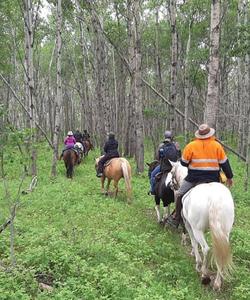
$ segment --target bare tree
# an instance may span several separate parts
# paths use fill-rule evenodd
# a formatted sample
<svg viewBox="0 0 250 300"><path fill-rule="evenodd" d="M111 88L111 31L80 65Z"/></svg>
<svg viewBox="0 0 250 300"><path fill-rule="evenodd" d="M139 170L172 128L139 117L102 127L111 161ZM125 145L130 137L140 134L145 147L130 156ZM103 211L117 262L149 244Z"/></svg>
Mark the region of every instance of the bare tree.
<svg viewBox="0 0 250 300"><path fill-rule="evenodd" d="M25 43L25 87L26 101L28 104L30 117L28 120L28 122L31 132L30 146L31 150L31 172L33 176L37 174L36 165L36 160L35 137L35 120L36 116L35 109L35 97L34 74L33 55L34 35L35 25L36 19L34 19L34 7L31 0L23 0L24 10L23 9L24 17L24 21Z"/></svg>
<svg viewBox="0 0 250 300"><path fill-rule="evenodd" d="M207 97L205 110L204 117L205 122L211 126L215 128L216 126L216 120L218 111L219 97L219 50L220 28L220 0L211 0L211 11L210 34L210 52L209 69L208 80Z"/></svg>
<svg viewBox="0 0 250 300"><path fill-rule="evenodd" d="M170 22L171 34L171 68L170 89L170 100L171 104L170 107L170 116L169 125L171 130L175 131L175 113L174 106L176 105L177 85L177 67L178 45L177 35L176 18L176 0L170 0L169 5Z"/></svg>
<svg viewBox="0 0 250 300"><path fill-rule="evenodd" d="M54 103L54 110L55 122L53 140L53 152L52 165L51 174L52 176L56 176L56 169L58 157L59 137L59 136L61 129L61 118L62 96L62 89L61 68L61 58L62 40L61 36L62 32L62 9L61 0L57 0L57 27L56 46L56 50L57 72L57 86L56 99Z"/></svg>

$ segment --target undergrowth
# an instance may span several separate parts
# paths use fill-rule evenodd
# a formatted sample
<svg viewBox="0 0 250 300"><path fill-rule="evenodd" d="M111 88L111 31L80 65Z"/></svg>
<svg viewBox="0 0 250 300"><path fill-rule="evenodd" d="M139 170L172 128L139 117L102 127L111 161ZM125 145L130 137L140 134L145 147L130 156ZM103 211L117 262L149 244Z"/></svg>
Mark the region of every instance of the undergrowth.
<svg viewBox="0 0 250 300"><path fill-rule="evenodd" d="M180 236L176 231L164 229L157 224L154 208L154 199L146 195L149 188L147 170L139 175L133 174L132 184L133 188L133 202L130 206L126 202L125 192L120 192L117 199L104 196L100 191L100 179L95 177L94 158L99 153L92 151L82 164L75 169L73 181L66 178L63 162L58 162L58 175L56 179L50 178L50 167L52 156L51 150L46 145L38 145L38 184L33 192L20 196L20 203L15 220L15 230L14 245L16 264L10 269L10 233L7 228L0 236L0 299L80 299L84 300L99 299L135 299L139 300L212 299L250 299L249 277L250 261L250 226L249 195L243 191L244 166L233 157L230 158L235 174L235 184L232 190L236 208L236 216L231 238L235 270L231 279L225 282L221 292L215 294L210 287L201 286L199 275L195 272L195 259L189 255L190 247L181 247ZM5 195L6 189L2 178L0 192L1 200L0 225L7 219L11 203L16 199L18 186L23 173L18 151L13 147L5 158L6 183L10 195L8 199ZM39 287L40 282L53 288L51 292ZM28 188L31 178L26 177L22 189ZM146 151L146 161L152 160L151 153ZM119 187L124 191L124 182L120 182ZM130 161L135 171L134 160Z"/></svg>

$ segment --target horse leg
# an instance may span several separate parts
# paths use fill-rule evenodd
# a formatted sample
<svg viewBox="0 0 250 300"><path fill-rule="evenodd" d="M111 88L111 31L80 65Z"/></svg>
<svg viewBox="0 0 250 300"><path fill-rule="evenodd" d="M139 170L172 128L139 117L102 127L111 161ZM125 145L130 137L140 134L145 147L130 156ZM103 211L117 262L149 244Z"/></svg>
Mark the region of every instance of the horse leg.
<svg viewBox="0 0 250 300"><path fill-rule="evenodd" d="M157 216L157 222L160 223L161 223L160 207L160 205L156 205L155 208Z"/></svg>
<svg viewBox="0 0 250 300"><path fill-rule="evenodd" d="M155 196L155 201L156 205L155 207L157 218L157 222L160 223L161 223L161 219L160 208L160 198L157 196Z"/></svg>
<svg viewBox="0 0 250 300"><path fill-rule="evenodd" d="M167 219L170 214L170 205L165 205L163 208L163 213L162 222L164 223L166 219Z"/></svg>
<svg viewBox="0 0 250 300"><path fill-rule="evenodd" d="M201 230L195 230L193 231L195 238L200 245L202 250L203 256L203 260L201 269L202 277L202 282L206 284L210 282L210 279L208 275L207 262L207 256L209 249L209 247L205 239L204 234Z"/></svg>
<svg viewBox="0 0 250 300"><path fill-rule="evenodd" d="M105 180L105 176L102 176L101 179L101 193L105 194L103 193L105 193L104 184Z"/></svg>
<svg viewBox="0 0 250 300"><path fill-rule="evenodd" d="M116 199L118 192L118 181L114 180L114 186L115 190L114 192L114 196Z"/></svg>
<svg viewBox="0 0 250 300"><path fill-rule="evenodd" d="M189 234L191 241L192 248L191 255L193 255L194 254L196 262L196 270L197 272L201 272L201 268L202 262L201 256L200 256L198 248L198 243L194 235L192 228L189 223L185 218L184 221L183 219L186 228Z"/></svg>
<svg viewBox="0 0 250 300"><path fill-rule="evenodd" d="M107 181L108 179L106 187L106 195L110 195L109 194L110 191L109 191L111 179L108 178Z"/></svg>
<svg viewBox="0 0 250 300"><path fill-rule="evenodd" d="M213 284L213 288L215 291L219 291L221 287L222 283L222 278L220 273L217 269L216 277L215 280Z"/></svg>

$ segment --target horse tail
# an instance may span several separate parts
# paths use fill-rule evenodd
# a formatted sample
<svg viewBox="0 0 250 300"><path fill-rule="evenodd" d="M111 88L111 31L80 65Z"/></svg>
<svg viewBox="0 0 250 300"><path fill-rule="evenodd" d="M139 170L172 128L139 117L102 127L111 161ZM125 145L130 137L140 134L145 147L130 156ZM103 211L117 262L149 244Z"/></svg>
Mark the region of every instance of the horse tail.
<svg viewBox="0 0 250 300"><path fill-rule="evenodd" d="M212 241L212 258L216 265L218 271L222 278L229 276L233 268L232 256L230 247L229 238L229 233L226 228L227 217L222 210L226 208L221 208L221 202L219 205L218 201L213 201L209 210L209 221L211 233Z"/></svg>
<svg viewBox="0 0 250 300"><path fill-rule="evenodd" d="M131 183L131 171L128 167L128 164L126 160L122 159L121 160L121 166L123 175L125 182L127 193L127 197L130 202L131 199L132 190Z"/></svg>
<svg viewBox="0 0 250 300"><path fill-rule="evenodd" d="M73 174L73 170L74 164L72 157L72 152L71 150L67 150L66 149L67 153L65 153L64 160L66 168L66 174L68 178L72 178Z"/></svg>

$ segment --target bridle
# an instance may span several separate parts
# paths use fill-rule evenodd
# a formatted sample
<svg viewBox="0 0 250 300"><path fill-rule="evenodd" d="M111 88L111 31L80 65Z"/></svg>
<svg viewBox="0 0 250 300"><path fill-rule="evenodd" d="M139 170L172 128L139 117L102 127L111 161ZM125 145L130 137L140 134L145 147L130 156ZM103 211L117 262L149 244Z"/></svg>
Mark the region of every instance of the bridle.
<svg viewBox="0 0 250 300"><path fill-rule="evenodd" d="M176 172L175 172L173 173L172 174L172 178L170 184L171 189L174 191L178 190L180 186L177 180L176 176Z"/></svg>

